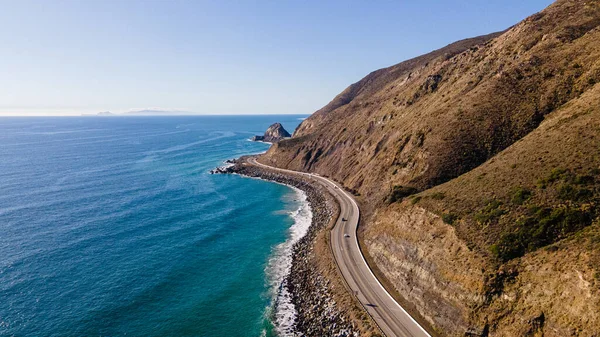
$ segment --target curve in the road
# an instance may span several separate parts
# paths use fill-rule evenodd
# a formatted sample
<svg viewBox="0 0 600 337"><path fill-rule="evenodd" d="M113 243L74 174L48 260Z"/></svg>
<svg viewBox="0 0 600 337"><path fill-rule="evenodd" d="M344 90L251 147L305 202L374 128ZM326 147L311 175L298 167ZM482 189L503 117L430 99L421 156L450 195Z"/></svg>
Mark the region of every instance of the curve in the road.
<svg viewBox="0 0 600 337"><path fill-rule="evenodd" d="M358 242L357 234L360 212L358 205L352 196L332 181L328 179L315 174L300 172L270 166L258 162L255 158L251 158L248 163L261 167L290 174L305 176L320 183L337 199L340 206L340 214L334 227L331 232L331 238L330 242L335 260L344 279L356 298L374 320L385 335L389 337L431 337L423 327L409 315L407 311L397 302L393 298L382 285L369 267L363 255Z"/></svg>

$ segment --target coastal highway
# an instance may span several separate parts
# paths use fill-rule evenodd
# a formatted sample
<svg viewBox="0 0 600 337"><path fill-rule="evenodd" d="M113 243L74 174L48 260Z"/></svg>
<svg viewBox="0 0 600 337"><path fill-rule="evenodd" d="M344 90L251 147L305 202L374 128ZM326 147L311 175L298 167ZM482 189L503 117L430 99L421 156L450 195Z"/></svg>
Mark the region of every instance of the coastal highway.
<svg viewBox="0 0 600 337"><path fill-rule="evenodd" d="M255 158L251 158L247 161L252 165L284 173L307 177L323 185L338 200L340 207L340 214L334 227L331 232L331 248L342 275L353 294L378 325L384 334L388 337L417 337L430 336L393 298L385 289L372 272L365 260L358 243L357 234L360 212L359 208L352 196L330 180L315 174L300 172L277 168L260 163Z"/></svg>

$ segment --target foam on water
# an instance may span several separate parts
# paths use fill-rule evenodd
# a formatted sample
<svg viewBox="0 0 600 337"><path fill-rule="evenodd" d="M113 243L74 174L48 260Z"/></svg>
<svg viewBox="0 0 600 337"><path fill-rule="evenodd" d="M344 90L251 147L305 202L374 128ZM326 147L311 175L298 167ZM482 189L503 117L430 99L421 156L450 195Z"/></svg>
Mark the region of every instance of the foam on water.
<svg viewBox="0 0 600 337"><path fill-rule="evenodd" d="M270 315L276 332L278 336L293 336L294 332L294 323L296 318L297 312L292 302L292 297L287 284L292 265L292 255L294 246L300 239L306 235L311 224L312 216L312 211L308 202L306 194L300 190L294 187L294 191L300 203L299 208L289 213L294 221L293 225L288 229L288 239L274 248L266 268L266 272L269 284L271 299L271 305L267 310L267 315Z"/></svg>

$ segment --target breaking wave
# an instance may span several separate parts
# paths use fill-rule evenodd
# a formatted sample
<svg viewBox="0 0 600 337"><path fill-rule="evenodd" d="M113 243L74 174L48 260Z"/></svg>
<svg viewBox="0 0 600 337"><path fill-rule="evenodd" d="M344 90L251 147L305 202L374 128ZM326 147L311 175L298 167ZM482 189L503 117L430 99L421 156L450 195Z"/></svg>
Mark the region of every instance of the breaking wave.
<svg viewBox="0 0 600 337"><path fill-rule="evenodd" d="M268 317L272 322L276 336L294 336L294 325L297 313L296 309L292 301L292 297L287 284L287 278L290 273L292 265L292 256L294 245L307 233L312 221L312 211L308 202L306 194L301 190L294 188L297 197L300 202L300 206L289 214L295 221L288 231L288 237L286 241L274 247L273 251L267 265L266 270L267 279L269 283L269 294L271 298L271 304L267 311Z"/></svg>

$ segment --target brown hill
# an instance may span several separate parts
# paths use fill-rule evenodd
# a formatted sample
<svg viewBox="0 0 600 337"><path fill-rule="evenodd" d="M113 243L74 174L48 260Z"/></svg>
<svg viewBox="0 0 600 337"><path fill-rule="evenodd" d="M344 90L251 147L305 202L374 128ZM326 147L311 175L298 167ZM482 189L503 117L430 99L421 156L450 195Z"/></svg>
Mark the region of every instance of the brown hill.
<svg viewBox="0 0 600 337"><path fill-rule="evenodd" d="M388 190L394 185L410 185L421 189L439 184L470 170L533 130L546 115L591 87L600 77L597 61L598 55L593 37L600 19L597 14L597 1L561 1L494 38L496 34L462 41L427 55L372 73L340 94L328 105L303 122L296 131L294 139L274 147L267 157L279 165L297 169L314 171L331 176L364 194L378 194L383 184Z"/></svg>
<svg viewBox="0 0 600 337"><path fill-rule="evenodd" d="M292 138L274 145L261 160L281 167L316 172L336 179L358 195L366 212L361 235L373 266L402 299L414 304L413 310L444 335L463 335L467 329L499 335L590 335L600 330L600 243L600 224L598 206L600 199L600 88L600 1L561 0L502 33L461 41L431 53L372 73L354 84L300 125Z"/></svg>

